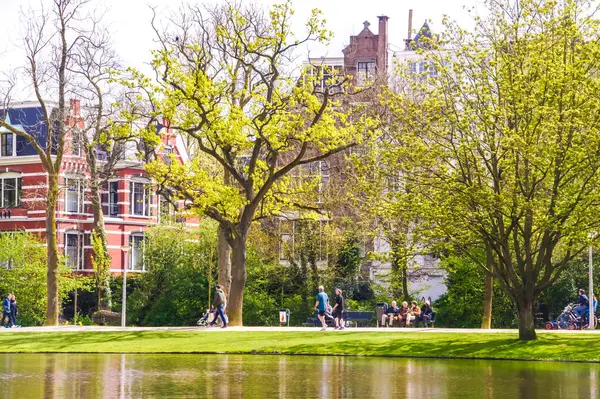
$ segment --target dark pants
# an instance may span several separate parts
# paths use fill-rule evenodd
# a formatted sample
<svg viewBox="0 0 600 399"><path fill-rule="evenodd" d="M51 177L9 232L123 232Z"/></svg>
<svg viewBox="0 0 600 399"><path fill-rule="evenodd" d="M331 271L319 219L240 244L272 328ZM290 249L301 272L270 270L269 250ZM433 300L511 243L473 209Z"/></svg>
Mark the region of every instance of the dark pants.
<svg viewBox="0 0 600 399"><path fill-rule="evenodd" d="M588 311L589 306L588 306L581 305L574 308L574 311L577 316L577 317L581 317L586 311L587 309Z"/></svg>
<svg viewBox="0 0 600 399"><path fill-rule="evenodd" d="M224 326L228 325L227 324L223 311L223 307L222 305L218 305L216 309L216 315L212 323L210 323L214 326L216 323L218 317L222 317L221 318L223 325Z"/></svg>
<svg viewBox="0 0 600 399"><path fill-rule="evenodd" d="M2 325L4 325L4 322L5 318L9 318L8 319L7 325L11 325L11 326L15 325L15 323L13 319L13 316L11 312L5 312L4 310L2 318Z"/></svg>
<svg viewBox="0 0 600 399"><path fill-rule="evenodd" d="M422 322L423 326L427 328L428 324L431 320L431 315L422 315L416 320L415 325L417 328L419 324L419 322Z"/></svg>

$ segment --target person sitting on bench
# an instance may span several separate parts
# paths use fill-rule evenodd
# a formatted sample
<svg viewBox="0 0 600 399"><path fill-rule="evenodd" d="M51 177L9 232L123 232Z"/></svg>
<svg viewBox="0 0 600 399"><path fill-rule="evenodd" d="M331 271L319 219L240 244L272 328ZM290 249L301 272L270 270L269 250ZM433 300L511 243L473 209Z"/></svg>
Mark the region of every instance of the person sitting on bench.
<svg viewBox="0 0 600 399"><path fill-rule="evenodd" d="M401 306L400 311L398 319L402 327L403 325L404 327L406 320L406 319L410 309L409 308L408 304L405 300L402 304L402 308Z"/></svg>
<svg viewBox="0 0 600 399"><path fill-rule="evenodd" d="M384 326L386 325L386 320L389 320L389 324L388 327L393 326L393 322L394 320L398 320L400 310L397 306L397 302L395 301L396 300L392 301L391 306L387 307L386 311L387 312L382 315L381 325Z"/></svg>
<svg viewBox="0 0 600 399"><path fill-rule="evenodd" d="M419 310L421 310L420 318L416 319L416 323L415 324L418 328L419 322L419 321L422 322L424 327L427 327L429 322L430 322L433 314L433 310L430 304L429 300L425 300L423 307Z"/></svg>
<svg viewBox="0 0 600 399"><path fill-rule="evenodd" d="M421 311L416 301L413 301L410 309L406 317L406 326L409 327L411 321L416 320L420 317Z"/></svg>

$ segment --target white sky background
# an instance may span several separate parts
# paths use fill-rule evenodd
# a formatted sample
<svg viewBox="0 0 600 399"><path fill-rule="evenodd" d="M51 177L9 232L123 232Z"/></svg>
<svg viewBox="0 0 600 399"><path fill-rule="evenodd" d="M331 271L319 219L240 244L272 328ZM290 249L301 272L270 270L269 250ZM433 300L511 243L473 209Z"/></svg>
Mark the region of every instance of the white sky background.
<svg viewBox="0 0 600 399"><path fill-rule="evenodd" d="M442 29L441 20L445 13L465 26L471 25L471 18L464 9L464 6L471 7L482 4L480 0L418 0L414 2L398 0L293 0L294 14L294 32L300 35L304 30L304 24L312 8L321 9L327 22L327 28L336 34L328 47L313 44L303 47L297 55L301 58L325 56L333 57L342 55L341 50L348 44L350 35L356 35L362 30L364 20L371 22L370 30L378 34L378 15L389 15L388 31L390 47L393 51L403 49L403 41L406 37L408 28L408 10L413 8L413 30L418 30L425 20L429 20L431 29L435 33ZM176 11L181 2L180 0L92 0L90 7L106 11L104 23L108 25L113 35L114 47L125 65L147 70L144 66L150 59L150 49L154 47L153 38L154 33L150 26L151 12L149 6L156 6L158 13L166 16ZM52 4L50 0L0 0L0 14L2 21L0 28L0 71L6 71L24 65L25 61L23 54L20 50L23 30L20 26L20 9L29 7L39 8L40 1L48 8ZM254 0L258 4L267 7L280 1L274 0ZM214 3L220 0L205 1L199 0L198 3ZM30 93L21 93L25 97L31 97Z"/></svg>

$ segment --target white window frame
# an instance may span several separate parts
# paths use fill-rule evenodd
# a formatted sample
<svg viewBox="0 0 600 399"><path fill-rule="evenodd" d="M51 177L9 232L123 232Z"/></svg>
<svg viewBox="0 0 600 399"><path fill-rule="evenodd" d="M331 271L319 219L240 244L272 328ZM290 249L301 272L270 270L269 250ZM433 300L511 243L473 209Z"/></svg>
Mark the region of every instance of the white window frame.
<svg viewBox="0 0 600 399"><path fill-rule="evenodd" d="M66 258L66 264L73 270L84 270L84 236L82 232L75 230L65 231L63 253ZM69 237L72 237L75 236L76 243L75 247L69 245ZM70 248L74 248L75 260L72 260L70 252Z"/></svg>
<svg viewBox="0 0 600 399"><path fill-rule="evenodd" d="M21 207L22 201L22 175L14 173L5 173L0 175L0 208L8 208L12 209ZM15 188L14 186L15 194L15 202L14 206L7 206L5 202L5 197L4 193L5 185L5 180L9 179L15 179Z"/></svg>
<svg viewBox="0 0 600 399"><path fill-rule="evenodd" d="M129 211L130 215L139 216L150 217L151 214L150 211L152 199L152 193L148 186L149 186L149 182L131 180L129 186L130 191L129 200L130 204ZM135 208L136 201L135 198L136 192L135 194L136 185L142 185L142 213L136 213Z"/></svg>
<svg viewBox="0 0 600 399"><path fill-rule="evenodd" d="M65 212L72 214L79 214L84 213L84 203L85 183L84 178L80 177L65 177ZM76 210L70 210L69 206L70 206L72 198L69 198L74 192L76 196L76 200L75 205ZM70 187L75 187L74 190Z"/></svg>
<svg viewBox="0 0 600 399"><path fill-rule="evenodd" d="M369 80L373 79L376 73L376 62L373 60L362 60L357 62L356 66L357 76L357 84L362 85ZM362 65L366 68L361 68Z"/></svg>
<svg viewBox="0 0 600 399"><path fill-rule="evenodd" d="M170 154L174 154L174 150L173 146L169 145L168 145L164 147L163 152L163 162L167 165L171 165L172 161Z"/></svg>
<svg viewBox="0 0 600 399"><path fill-rule="evenodd" d="M296 231L297 223L302 222L299 220L281 220L280 223L289 223L292 227L284 232L280 224L280 242L279 255L280 261L291 261L285 249L290 249L291 254L294 259L296 256ZM317 257L317 262L321 262L328 261L327 243L325 235L324 229L330 222L326 220L319 220L319 233L318 237L319 243L319 247Z"/></svg>
<svg viewBox="0 0 600 399"><path fill-rule="evenodd" d="M1 133L0 134L0 157L15 157L16 155L16 145L17 137L14 133L10 132L3 132ZM4 155L2 154L4 147L4 142L3 144L4 138L10 136L11 136L12 140L12 145L11 152L13 152L9 155Z"/></svg>
<svg viewBox="0 0 600 399"><path fill-rule="evenodd" d="M118 184L118 180L109 180L107 189L108 193L108 199L107 203L108 207L107 211L108 211L106 216L111 217L118 217L119 212L119 208L118 204L119 200ZM116 202L113 202L113 194L116 194ZM111 189L113 185L116 185L116 190L112 191ZM116 210L113 213L113 207Z"/></svg>
<svg viewBox="0 0 600 399"><path fill-rule="evenodd" d="M145 271L144 253L145 245L145 238L143 233L134 233L129 235L129 239L130 255L128 261L128 270L133 271ZM136 245L136 240L137 242L138 245Z"/></svg>
<svg viewBox="0 0 600 399"><path fill-rule="evenodd" d="M73 128L71 131L71 150L72 156L77 157L81 157L83 152L83 141L81 136L83 133L78 130L79 129Z"/></svg>

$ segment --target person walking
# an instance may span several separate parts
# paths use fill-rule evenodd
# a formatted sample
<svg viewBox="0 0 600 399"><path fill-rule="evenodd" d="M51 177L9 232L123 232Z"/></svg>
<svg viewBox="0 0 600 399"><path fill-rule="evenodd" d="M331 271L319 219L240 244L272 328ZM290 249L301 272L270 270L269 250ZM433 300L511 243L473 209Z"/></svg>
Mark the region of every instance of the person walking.
<svg viewBox="0 0 600 399"><path fill-rule="evenodd" d="M215 291L213 303L213 307L215 308L216 314L210 326L215 326L217 320L220 316L223 324L221 328L227 328L227 321L224 314L224 310L226 306L226 299L225 294L220 285L215 286Z"/></svg>
<svg viewBox="0 0 600 399"><path fill-rule="evenodd" d="M327 295L324 291L323 285L318 287L319 292L316 299L315 307L315 311L317 312L319 320L321 321L322 325L321 331L326 331L326 327L325 314L328 302L329 299Z"/></svg>
<svg viewBox="0 0 600 399"><path fill-rule="evenodd" d="M4 325L4 321L6 317L8 319L7 323L5 327L8 328L15 324L12 323L11 301L12 294L8 294L8 296L3 300L2 305L3 314L2 317L2 325Z"/></svg>
<svg viewBox="0 0 600 399"><path fill-rule="evenodd" d="M20 328L20 325L18 325L16 319L18 311L17 305L16 298L14 294L11 294L11 299L10 297L11 303L11 312L13 328L14 327Z"/></svg>
<svg viewBox="0 0 600 399"><path fill-rule="evenodd" d="M335 320L336 327L335 328L340 330L344 329L343 317L344 303L344 299L342 295L342 290L336 287L335 294L336 292L335 300L335 304L332 313Z"/></svg>

